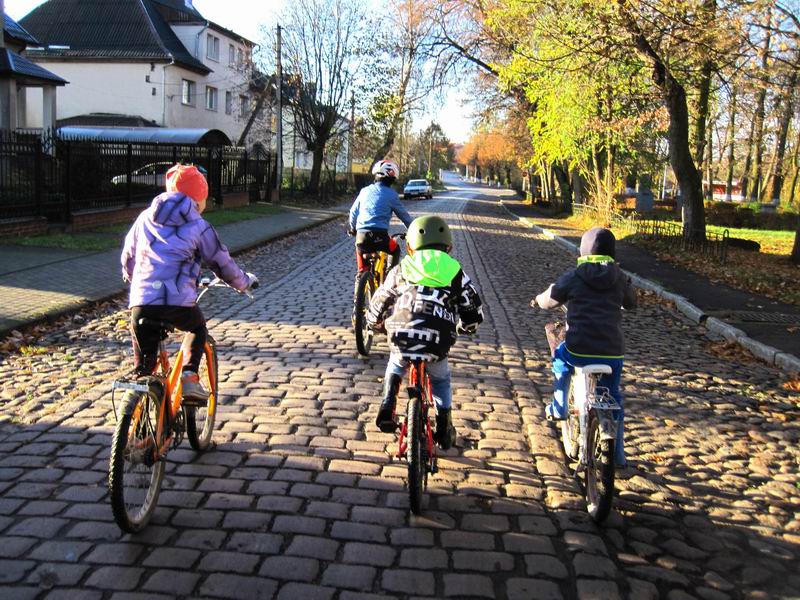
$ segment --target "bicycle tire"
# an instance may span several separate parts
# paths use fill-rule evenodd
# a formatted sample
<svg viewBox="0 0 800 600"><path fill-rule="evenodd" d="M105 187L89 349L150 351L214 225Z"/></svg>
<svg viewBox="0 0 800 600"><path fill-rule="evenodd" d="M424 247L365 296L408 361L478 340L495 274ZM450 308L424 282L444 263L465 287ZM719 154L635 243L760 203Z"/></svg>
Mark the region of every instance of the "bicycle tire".
<svg viewBox="0 0 800 600"><path fill-rule="evenodd" d="M355 324L354 324L356 344L357 349L360 355L365 356L369 356L373 339L373 333L367 326L367 313L372 293L372 283L373 275L371 271L366 271L360 275L356 292L355 311Z"/></svg>
<svg viewBox="0 0 800 600"><path fill-rule="evenodd" d="M218 364L215 340L209 335L207 341L207 345L198 371L200 382L209 393L209 399L206 406L200 407L183 405L186 421L186 434L192 448L197 452L204 452L210 447L216 415L218 402ZM213 367L213 385L210 378L211 373L209 366ZM197 426L202 422L202 427Z"/></svg>
<svg viewBox="0 0 800 600"><path fill-rule="evenodd" d="M129 533L135 533L143 529L149 521L156 507L164 475L165 461L154 459L154 447L161 393L130 393L126 395L122 402L119 418L115 427L109 463L109 493L113 516L120 529ZM143 467L138 474L132 471L137 466ZM130 431L136 413L134 431ZM133 484L133 489L128 489L129 484Z"/></svg>
<svg viewBox="0 0 800 600"><path fill-rule="evenodd" d="M599 419L596 410L591 410L588 415L587 436L588 451L587 453L590 464L586 465L584 486L588 512L595 522L600 523L606 519L612 507L615 481L614 440L601 440Z"/></svg>
<svg viewBox="0 0 800 600"><path fill-rule="evenodd" d="M410 389L407 407L407 433L408 447L407 452L409 497L412 514L420 514L422 510L422 505L426 476L425 437L421 412L422 398L418 389Z"/></svg>
<svg viewBox="0 0 800 600"><path fill-rule="evenodd" d="M577 460L579 453L579 444L580 428L578 415L574 414L574 389L573 382L570 381L566 404L567 416L561 423L561 431L563 447L568 458L572 460Z"/></svg>

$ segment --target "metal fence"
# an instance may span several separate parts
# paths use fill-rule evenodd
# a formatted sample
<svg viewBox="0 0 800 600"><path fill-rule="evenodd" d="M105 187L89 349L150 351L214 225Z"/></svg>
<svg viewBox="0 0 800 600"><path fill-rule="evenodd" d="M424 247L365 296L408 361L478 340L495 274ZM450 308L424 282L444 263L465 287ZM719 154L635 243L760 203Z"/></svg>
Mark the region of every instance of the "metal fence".
<svg viewBox="0 0 800 600"><path fill-rule="evenodd" d="M614 211L607 213L593 206L582 204L573 204L573 213L577 215L590 215L610 223L612 227L618 228L646 239L652 239L664 244L671 248L679 248L684 251L691 252L707 256L723 264L726 262L729 239L729 232L726 228L722 234L706 232L704 240L697 241L687 237L681 224L668 220L635 213L627 217L618 212Z"/></svg>
<svg viewBox="0 0 800 600"><path fill-rule="evenodd" d="M252 200L262 199L274 177L275 155L262 150L251 151L241 147L99 141L65 137L53 132L22 132L0 131L0 219L44 216L52 221L68 221L74 211L120 207L147 201L164 189L166 171L177 162L191 163L203 166L208 174L210 196L222 205L226 193L249 192Z"/></svg>

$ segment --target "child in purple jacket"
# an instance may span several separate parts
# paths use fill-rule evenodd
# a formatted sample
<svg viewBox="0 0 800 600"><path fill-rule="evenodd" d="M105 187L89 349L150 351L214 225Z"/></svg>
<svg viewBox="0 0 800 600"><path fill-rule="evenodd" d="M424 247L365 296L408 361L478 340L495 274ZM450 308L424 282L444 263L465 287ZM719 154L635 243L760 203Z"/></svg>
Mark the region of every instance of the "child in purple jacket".
<svg viewBox="0 0 800 600"><path fill-rule="evenodd" d="M195 166L178 164L166 173L166 192L154 198L150 207L141 213L127 235L121 257L123 279L130 282L131 329L133 338L134 366L137 373L144 375L151 374L157 365L158 331L139 323L143 318L167 322L186 333L183 342L183 367L182 386L184 398L199 405L207 402L209 394L199 383L198 371L208 333L203 315L196 303L197 295L197 281L203 262L218 276L238 291L244 291L257 281L254 275L244 273L234 262L212 226L200 216L205 209L208 190L206 179Z"/></svg>

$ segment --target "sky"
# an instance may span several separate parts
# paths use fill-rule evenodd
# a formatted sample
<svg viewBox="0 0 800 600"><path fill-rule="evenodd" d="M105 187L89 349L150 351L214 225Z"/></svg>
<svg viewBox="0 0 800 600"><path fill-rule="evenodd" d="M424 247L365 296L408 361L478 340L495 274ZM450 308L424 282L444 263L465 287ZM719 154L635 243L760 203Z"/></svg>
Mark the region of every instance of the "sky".
<svg viewBox="0 0 800 600"><path fill-rule="evenodd" d="M277 16L286 0L194 0L194 6L204 17L257 43L261 41L262 35L261 28L262 24L272 24L276 22ZM467 118L469 107L461 107L465 96L462 90L450 89L447 94L444 106L432 108L428 114L418 116L415 120L415 129L424 129L433 120L441 125L445 133L452 142L465 142L471 129L471 121ZM19 20L34 8L43 3L42 0L5 0L5 12L14 19Z"/></svg>

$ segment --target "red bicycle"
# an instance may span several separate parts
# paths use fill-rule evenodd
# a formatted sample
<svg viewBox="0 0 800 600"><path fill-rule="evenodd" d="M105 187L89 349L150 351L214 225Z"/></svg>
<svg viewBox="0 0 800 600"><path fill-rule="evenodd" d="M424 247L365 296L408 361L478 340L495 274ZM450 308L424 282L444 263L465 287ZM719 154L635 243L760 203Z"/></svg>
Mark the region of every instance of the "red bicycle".
<svg viewBox="0 0 800 600"><path fill-rule="evenodd" d="M424 360L414 360L409 367L409 384L407 389L409 397L406 409L406 417L400 428L397 458L406 458L408 467L410 506L413 514L420 514L422 507L422 498L427 485L427 477L437 472L436 446L433 437L433 430L430 419L431 409L434 405L430 382Z"/></svg>

